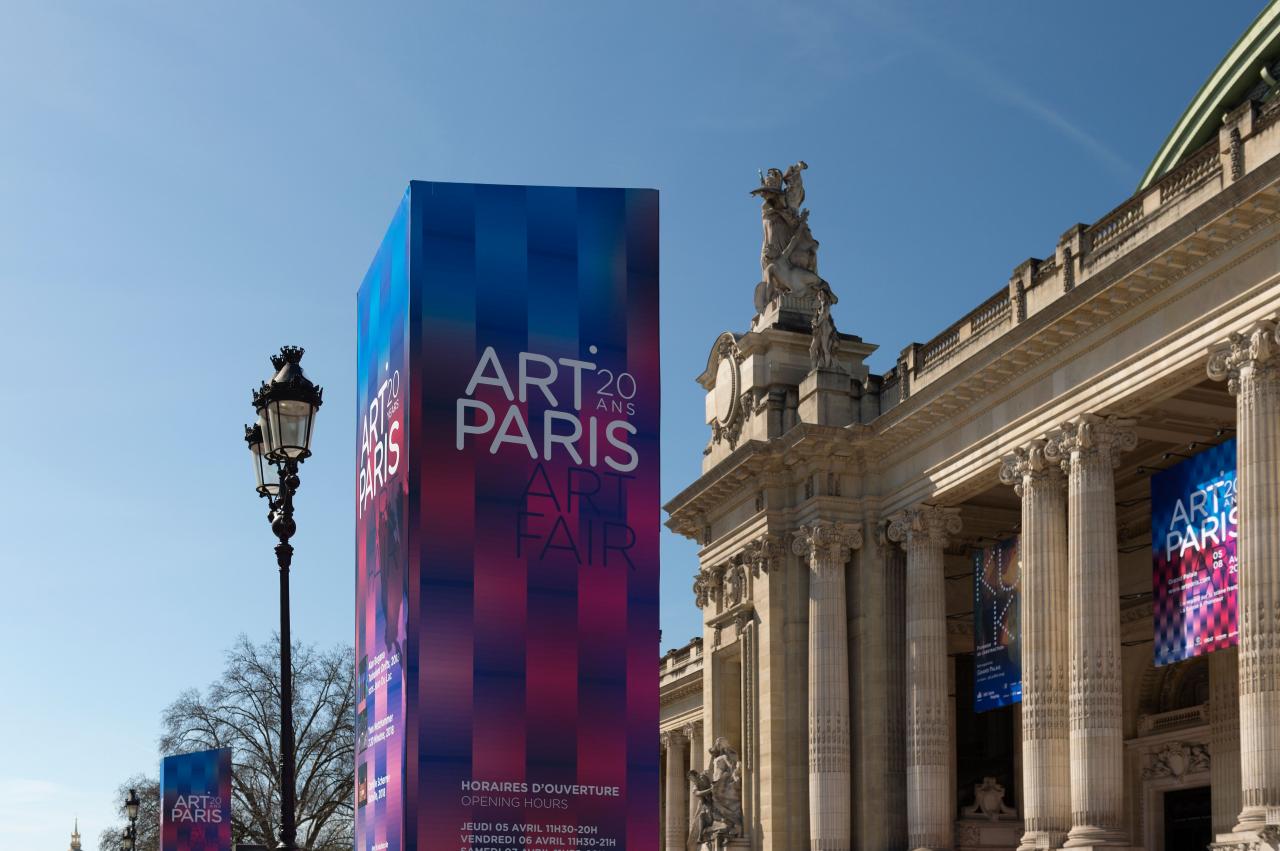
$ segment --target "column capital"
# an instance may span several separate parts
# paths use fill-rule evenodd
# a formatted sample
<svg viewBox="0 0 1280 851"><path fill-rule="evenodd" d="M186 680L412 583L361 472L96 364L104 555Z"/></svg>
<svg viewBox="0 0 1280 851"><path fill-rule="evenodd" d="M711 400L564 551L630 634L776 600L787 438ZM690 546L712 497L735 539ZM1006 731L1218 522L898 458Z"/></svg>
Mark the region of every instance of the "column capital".
<svg viewBox="0 0 1280 851"><path fill-rule="evenodd" d="M695 598L695 604L697 608L702 609L706 607L717 592L716 576L712 571L704 567L695 576L692 588Z"/></svg>
<svg viewBox="0 0 1280 851"><path fill-rule="evenodd" d="M745 545L742 556L745 564L749 566L755 576L759 576L763 573L768 573L773 565L775 559L782 554L782 546L781 539L775 534L766 532Z"/></svg>
<svg viewBox="0 0 1280 851"><path fill-rule="evenodd" d="M899 512L890 517L887 533L889 539L904 545L919 542L945 547L949 536L959 533L962 526L959 509L954 507L935 506L922 504Z"/></svg>
<svg viewBox="0 0 1280 851"><path fill-rule="evenodd" d="M1216 344L1210 348L1208 361L1206 365L1208 377L1216 381L1227 381L1229 392L1234 395L1238 393L1241 368L1260 369L1275 369L1280 348L1276 345L1280 340L1280 331L1275 320L1264 319L1253 322L1241 332L1233 332L1227 339Z"/></svg>
<svg viewBox="0 0 1280 851"><path fill-rule="evenodd" d="M1060 465L1047 457L1046 450L1047 439L1033 439L1002 458L999 474L1000 481L1004 484L1012 486L1018 495L1022 496L1026 486L1049 485L1061 488L1065 481L1061 473Z"/></svg>
<svg viewBox="0 0 1280 851"><path fill-rule="evenodd" d="M1044 447L1046 457L1060 463L1064 472L1069 472L1072 463L1087 462L1096 458L1106 458L1113 467L1118 466L1121 454L1135 448L1137 444L1136 421L1112 415L1107 416L1085 413L1063 423L1049 438Z"/></svg>
<svg viewBox="0 0 1280 851"><path fill-rule="evenodd" d="M828 559L842 565L847 550L860 548L863 541L861 523L819 521L814 523L801 525L795 534L792 543L792 550L797 556L810 558L811 568L815 568L819 562Z"/></svg>
<svg viewBox="0 0 1280 851"><path fill-rule="evenodd" d="M663 748L669 751L672 749L680 749L684 747L687 741L685 736L680 730L674 729L661 731L660 736L661 743Z"/></svg>
<svg viewBox="0 0 1280 851"><path fill-rule="evenodd" d="M702 733L703 723L700 719L686 723L681 729L681 733L686 739L690 741L701 736Z"/></svg>

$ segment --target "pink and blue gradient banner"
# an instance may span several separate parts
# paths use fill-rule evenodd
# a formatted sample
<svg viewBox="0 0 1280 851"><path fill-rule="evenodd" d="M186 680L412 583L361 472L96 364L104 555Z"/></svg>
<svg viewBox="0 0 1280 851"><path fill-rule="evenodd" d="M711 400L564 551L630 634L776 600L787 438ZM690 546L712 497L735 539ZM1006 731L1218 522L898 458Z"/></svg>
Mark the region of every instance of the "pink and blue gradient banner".
<svg viewBox="0 0 1280 851"><path fill-rule="evenodd" d="M355 732L357 849L401 849L403 844L406 691L404 659L408 625L409 534L408 497L410 489L406 419L411 390L408 354L409 299L408 254L409 199L407 195L398 209L358 293L357 374L356 571L356 707Z"/></svg>
<svg viewBox="0 0 1280 851"><path fill-rule="evenodd" d="M1240 566L1237 557L1238 512L1236 497L1237 468L1236 443L1234 437L1154 475L1151 481L1152 515L1154 661L1158 667L1238 644L1238 582Z"/></svg>
<svg viewBox="0 0 1280 851"><path fill-rule="evenodd" d="M651 665L658 648L659 421L657 192L650 190L525 187L414 182L360 293L359 409L358 590L358 658L396 659L391 665L367 663L356 734L366 745L357 756L357 851L608 848L657 848L658 692ZM366 422L384 420L386 450L379 457ZM405 566L388 585L383 559ZM377 476L394 453L401 467ZM383 602L402 588L401 603ZM393 454L390 431L399 422Z"/></svg>
<svg viewBox="0 0 1280 851"><path fill-rule="evenodd" d="M160 786L161 790L161 851L232 851L231 797L232 793L232 753L230 749L217 749L166 757L161 762Z"/></svg>

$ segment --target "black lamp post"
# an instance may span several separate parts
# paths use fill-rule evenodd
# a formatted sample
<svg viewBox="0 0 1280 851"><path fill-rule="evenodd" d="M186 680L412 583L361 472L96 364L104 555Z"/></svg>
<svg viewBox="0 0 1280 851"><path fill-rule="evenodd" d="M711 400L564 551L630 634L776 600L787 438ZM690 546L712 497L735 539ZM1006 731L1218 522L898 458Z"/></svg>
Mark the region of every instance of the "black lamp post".
<svg viewBox="0 0 1280 851"><path fill-rule="evenodd" d="M304 350L299 347L286 346L270 359L277 372L253 394L253 406L259 418L254 425L245 427L245 439L253 457L258 494L268 500L271 529L279 541L275 548L279 570L280 591L281 769L281 818L279 850L296 851L295 797L296 793L289 600L289 572L293 551L290 541L296 530L292 500L300 483L298 467L309 455L315 415L322 402L322 390L304 376L300 363Z"/></svg>
<svg viewBox="0 0 1280 851"><path fill-rule="evenodd" d="M140 802L135 788L131 788L125 802L125 811L130 824L123 833L121 844L124 851L134 851L136 844L136 824L140 807Z"/></svg>

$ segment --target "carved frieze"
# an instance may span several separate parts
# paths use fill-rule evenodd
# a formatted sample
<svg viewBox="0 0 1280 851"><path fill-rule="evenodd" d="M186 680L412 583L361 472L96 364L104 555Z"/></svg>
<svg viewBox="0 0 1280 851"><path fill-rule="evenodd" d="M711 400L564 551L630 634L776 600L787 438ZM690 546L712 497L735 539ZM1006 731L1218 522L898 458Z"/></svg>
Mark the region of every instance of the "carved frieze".
<svg viewBox="0 0 1280 851"><path fill-rule="evenodd" d="M1159 749L1147 754L1143 774L1144 779L1169 778L1180 780L1186 775L1207 772L1210 767L1210 755L1207 745L1203 743L1170 742Z"/></svg>

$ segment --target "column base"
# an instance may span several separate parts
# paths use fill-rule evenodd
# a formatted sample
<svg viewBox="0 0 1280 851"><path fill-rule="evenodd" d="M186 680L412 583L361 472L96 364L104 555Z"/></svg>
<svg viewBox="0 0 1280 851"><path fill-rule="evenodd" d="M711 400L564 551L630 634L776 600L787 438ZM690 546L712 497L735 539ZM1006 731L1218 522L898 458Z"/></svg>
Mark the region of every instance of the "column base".
<svg viewBox="0 0 1280 851"><path fill-rule="evenodd" d="M1024 834L1016 851L1044 851L1044 849L1058 849L1064 846L1067 836L1066 832L1029 831Z"/></svg>
<svg viewBox="0 0 1280 851"><path fill-rule="evenodd" d="M1273 825L1268 825L1256 830L1240 830L1239 827L1231 833L1217 835L1209 847L1213 851L1277 851L1280 847L1280 827Z"/></svg>
<svg viewBox="0 0 1280 851"><path fill-rule="evenodd" d="M1121 830L1091 827L1076 827L1071 829L1063 847L1076 849L1109 848L1141 848L1141 846L1133 846L1126 831Z"/></svg>

